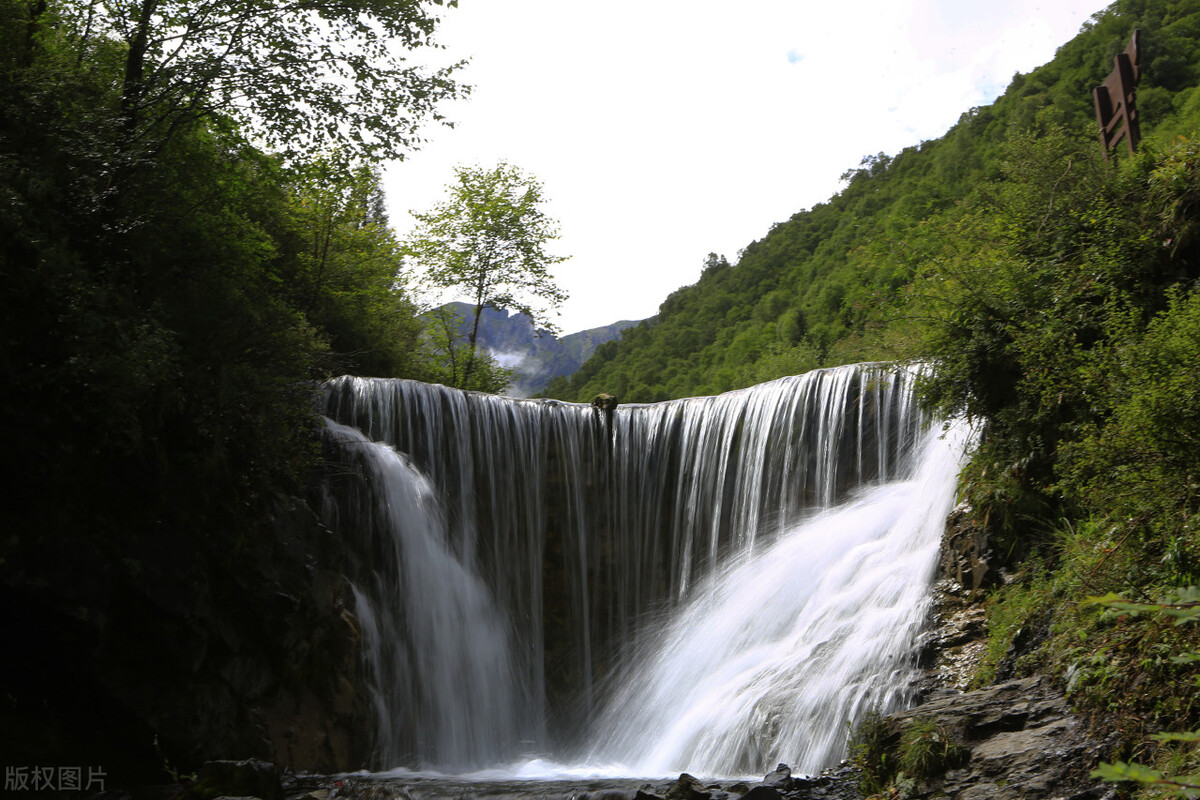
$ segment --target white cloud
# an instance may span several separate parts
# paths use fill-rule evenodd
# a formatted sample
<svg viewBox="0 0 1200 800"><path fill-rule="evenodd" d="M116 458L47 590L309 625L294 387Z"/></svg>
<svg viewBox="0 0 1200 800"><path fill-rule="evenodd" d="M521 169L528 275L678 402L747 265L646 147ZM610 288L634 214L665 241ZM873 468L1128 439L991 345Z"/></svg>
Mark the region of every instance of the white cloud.
<svg viewBox="0 0 1200 800"><path fill-rule="evenodd" d="M447 11L440 36L449 59L473 58L464 78L477 87L472 97L447 109L457 128L430 130L429 146L387 171L386 185L395 226L405 228L409 209L424 209L441 199L455 164L509 161L540 177L562 231L558 252L572 256L555 274L571 295L560 322L566 332L653 314L667 293L698 278L703 258L711 250L730 256L795 212L827 199L839 188L838 177L867 153L890 152L942 134L966 109L992 101L1015 73L1043 64L1103 3L1097 0L979 4L950 0L900 0L819 5L785 0L751 0L738 6L706 0L618 0L602 5L546 0L463 0L460 8Z"/></svg>

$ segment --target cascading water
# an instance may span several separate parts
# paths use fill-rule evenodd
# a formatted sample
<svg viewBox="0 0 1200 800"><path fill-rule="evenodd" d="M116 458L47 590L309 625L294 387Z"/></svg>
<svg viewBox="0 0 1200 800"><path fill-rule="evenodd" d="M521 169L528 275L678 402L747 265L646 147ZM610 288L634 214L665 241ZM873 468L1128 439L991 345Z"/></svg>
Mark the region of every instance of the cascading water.
<svg viewBox="0 0 1200 800"><path fill-rule="evenodd" d="M511 745L520 737L519 686L513 675L509 624L479 576L453 551L441 507L430 482L393 448L371 442L353 428L328 422L329 436L338 444L347 464L360 468L368 494L348 504L329 493L322 504L327 523L356 532L363 563L351 572L357 613L363 632L376 726L376 750L393 758L403 753L417 756L424 765L456 767L494 761L511 755Z"/></svg>
<svg viewBox="0 0 1200 800"><path fill-rule="evenodd" d="M357 598L380 712L378 767L413 766L466 770L534 753L577 754L646 776L692 771L710 775L760 772L782 760L812 772L841 756L848 721L869 707L901 703L910 683L914 647L963 439L959 433L940 442L912 403L912 370L865 365L812 373L714 397L621 407L609 416L583 405L493 397L412 382L343 378L328 385L325 413L366 436L336 428L350 447L402 465L372 478L389 497L368 519L392 519L402 543L383 559L377 542ZM330 491L335 530L382 502L375 496L337 499ZM432 523L397 520L394 508L428 511ZM468 686L479 663L493 665L480 690ZM418 546L404 527L433 531Z"/></svg>
<svg viewBox="0 0 1200 800"><path fill-rule="evenodd" d="M597 729L592 758L622 764L629 775L657 775L683 771L721 775L761 775L765 765L785 761L801 772L813 773L836 762L844 752L848 721L856 720L868 709L892 710L907 699L916 674L914 644L928 613L929 587L963 445L963 430L956 427L943 439L927 434L920 471L911 479L868 488L855 499L786 530L775 543L752 557L737 558L710 577L686 605L640 644L641 661L623 676Z"/></svg>

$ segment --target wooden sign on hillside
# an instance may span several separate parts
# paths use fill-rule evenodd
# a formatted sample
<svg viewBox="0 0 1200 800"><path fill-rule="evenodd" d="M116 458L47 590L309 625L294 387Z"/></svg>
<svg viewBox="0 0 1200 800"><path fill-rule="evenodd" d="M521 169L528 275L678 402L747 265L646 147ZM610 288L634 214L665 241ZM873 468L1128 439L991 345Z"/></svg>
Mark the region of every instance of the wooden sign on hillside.
<svg viewBox="0 0 1200 800"><path fill-rule="evenodd" d="M1111 149L1124 137L1129 151L1132 155L1140 139L1140 128L1135 101L1135 94L1140 72L1140 29L1135 29L1125 51L1114 56L1114 68L1102 85L1093 88L1093 96L1100 135L1106 157Z"/></svg>

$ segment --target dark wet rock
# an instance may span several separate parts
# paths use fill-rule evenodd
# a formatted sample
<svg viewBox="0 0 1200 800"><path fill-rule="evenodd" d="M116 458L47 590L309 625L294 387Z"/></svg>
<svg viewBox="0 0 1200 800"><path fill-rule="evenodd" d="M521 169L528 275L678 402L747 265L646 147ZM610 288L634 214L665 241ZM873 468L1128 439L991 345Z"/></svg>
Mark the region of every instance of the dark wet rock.
<svg viewBox="0 0 1200 800"><path fill-rule="evenodd" d="M837 767L823 772L815 777L792 778L791 788L784 794L785 800L862 800L862 794L858 789L860 776L857 770L844 763Z"/></svg>
<svg viewBox="0 0 1200 800"><path fill-rule="evenodd" d="M763 781L763 785L784 791L792 787L792 772L790 768L787 764L779 763L775 770L764 777Z"/></svg>
<svg viewBox="0 0 1200 800"><path fill-rule="evenodd" d="M690 774L683 773L671 787L665 793L666 800L712 800L712 792L703 786L699 780Z"/></svg>
<svg viewBox="0 0 1200 800"><path fill-rule="evenodd" d="M577 796L575 800L633 800L641 792L631 792L616 788L612 788L586 792Z"/></svg>
<svg viewBox="0 0 1200 800"><path fill-rule="evenodd" d="M205 763L198 772L196 789L202 794L209 795L242 796L256 797L262 800L283 800L284 796L281 779L281 771L278 766L269 762L254 760L242 761L214 761Z"/></svg>
<svg viewBox="0 0 1200 800"><path fill-rule="evenodd" d="M759 785L753 787L741 797L745 800L782 800L783 796L778 788L771 786L763 785Z"/></svg>
<svg viewBox="0 0 1200 800"><path fill-rule="evenodd" d="M986 610L981 603L963 602L962 586L942 580L934 588L934 605L929 629L924 638L919 659L924 668L924 676L918 686L918 696L926 696L935 691L947 689L966 691L987 649Z"/></svg>
<svg viewBox="0 0 1200 800"><path fill-rule="evenodd" d="M983 592L999 584L1001 580L1000 563L991 546L987 529L979 522L966 506L959 506L950 514L942 544L939 576L955 583L962 587L969 599L978 599Z"/></svg>
<svg viewBox="0 0 1200 800"><path fill-rule="evenodd" d="M919 661L926 673L917 688L921 698L939 689L966 691L986 650L986 610L982 602L986 591L1002 582L1005 573L995 566L986 531L973 522L966 507L959 507L950 515L942 541L941 554L933 596L933 606L928 629L921 646Z"/></svg>
<svg viewBox="0 0 1200 800"><path fill-rule="evenodd" d="M618 398L612 395L605 393L600 393L592 400L592 406L598 410L605 412L610 413L616 409L619 403Z"/></svg>

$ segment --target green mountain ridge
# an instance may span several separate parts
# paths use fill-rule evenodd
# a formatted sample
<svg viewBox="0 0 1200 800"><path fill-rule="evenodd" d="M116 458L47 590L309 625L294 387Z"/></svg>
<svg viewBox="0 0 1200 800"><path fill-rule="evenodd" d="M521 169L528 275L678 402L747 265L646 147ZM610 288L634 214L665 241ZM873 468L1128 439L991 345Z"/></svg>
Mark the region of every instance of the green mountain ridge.
<svg viewBox="0 0 1200 800"><path fill-rule="evenodd" d="M894 155L874 154L844 174L845 187L827 202L797 213L745 248L735 266L718 254L710 254L698 283L675 290L661 305L658 315L625 331L620 340L604 344L571 378L552 381L546 393L563 399L582 400L607 391L629 401L651 401L722 392L809 369L858 361L909 357L915 354L902 296L922 255L914 248L927 221L971 195L981 184L1002 180L1006 145L1023 132L1061 128L1096 138L1091 89L1103 81L1135 28L1142 30L1142 77L1137 101L1146 142L1162 144L1195 128L1200 116L1198 29L1196 3L1118 2L1098 14L1044 66L1014 77L1004 94L991 105L970 109L943 137L909 147Z"/></svg>

